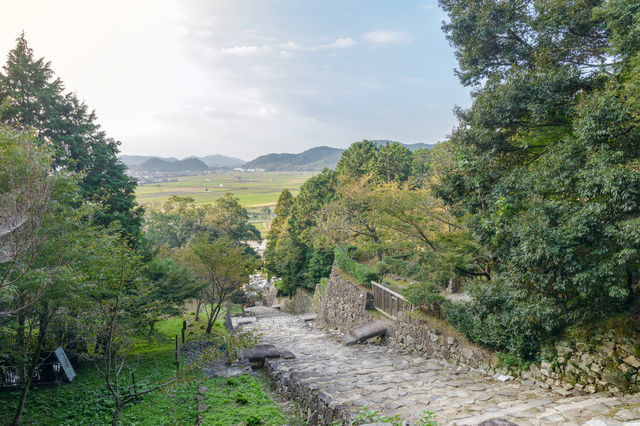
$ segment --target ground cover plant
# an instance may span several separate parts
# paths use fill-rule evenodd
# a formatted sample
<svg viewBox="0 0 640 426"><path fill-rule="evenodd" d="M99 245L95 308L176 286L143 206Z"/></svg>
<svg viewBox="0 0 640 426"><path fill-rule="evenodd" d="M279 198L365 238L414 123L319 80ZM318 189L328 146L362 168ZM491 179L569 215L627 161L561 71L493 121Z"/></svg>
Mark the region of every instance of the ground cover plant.
<svg viewBox="0 0 640 426"><path fill-rule="evenodd" d="M265 378L261 379L247 375L232 377L220 377L208 380L204 384L209 390L206 394L203 402L208 407L202 412L203 416L202 425L211 426L241 425L254 426L280 426L284 424L297 425L304 424L301 418L295 415L284 413L281 407L273 401L265 387Z"/></svg>
<svg viewBox="0 0 640 426"><path fill-rule="evenodd" d="M34 424L46 426L85 425L110 424L113 416L114 403L101 375L97 372L94 364L88 361L77 371L77 375L72 383L52 388L33 388L27 398L21 424ZM196 407L197 387L196 382L186 382L142 396L133 404L125 407L120 417L119 425L164 425L193 424L197 415ZM175 374L175 335L179 335L182 327L182 317L175 317L157 323L153 336L138 336L133 352L129 360L129 365L135 368L135 376L137 380L151 376L153 382L140 382L137 390L141 390L155 382L169 378ZM1 392L0 397L0 418L3 425L12 418L19 400L20 392Z"/></svg>

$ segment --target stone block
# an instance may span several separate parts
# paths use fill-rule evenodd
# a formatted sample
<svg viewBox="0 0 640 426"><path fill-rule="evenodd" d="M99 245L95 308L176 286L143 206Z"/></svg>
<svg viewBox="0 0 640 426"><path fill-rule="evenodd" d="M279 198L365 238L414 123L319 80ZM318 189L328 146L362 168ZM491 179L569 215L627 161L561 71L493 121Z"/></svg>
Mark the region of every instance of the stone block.
<svg viewBox="0 0 640 426"><path fill-rule="evenodd" d="M502 418L495 418L493 419L489 419L477 424L477 426L518 426L518 425Z"/></svg>
<svg viewBox="0 0 640 426"><path fill-rule="evenodd" d="M255 317L241 317L243 318L238 318L237 322L236 320L237 325L241 325L253 323L257 321L257 318Z"/></svg>
<svg viewBox="0 0 640 426"><path fill-rule="evenodd" d="M342 335L340 339L342 344L346 346L350 346L356 344L357 342L357 340L353 337L350 335Z"/></svg>
<svg viewBox="0 0 640 426"><path fill-rule="evenodd" d="M305 314L299 315L299 318L304 321L311 321L316 319L317 318L317 314L315 313L308 313L310 314Z"/></svg>
<svg viewBox="0 0 640 426"><path fill-rule="evenodd" d="M631 355L631 356L624 358L623 361L633 367L637 369L640 368L640 360L638 360L635 356Z"/></svg>
<svg viewBox="0 0 640 426"><path fill-rule="evenodd" d="M541 373L539 367L532 363L530 366L530 371L533 375L535 377L541 377Z"/></svg>
<svg viewBox="0 0 640 426"><path fill-rule="evenodd" d="M608 364L602 372L602 380L610 384L613 384L625 388L627 388L629 384L627 379L623 375L621 371L619 370L615 364Z"/></svg>
<svg viewBox="0 0 640 426"><path fill-rule="evenodd" d="M296 357L292 352L285 350L280 352L280 356L284 359L295 359Z"/></svg>
<svg viewBox="0 0 640 426"><path fill-rule="evenodd" d="M349 332L356 340L361 341L365 341L368 339L386 334L388 332L389 328L385 323L379 320L375 320L366 324L351 328Z"/></svg>
<svg viewBox="0 0 640 426"><path fill-rule="evenodd" d="M258 345L251 349L244 351L244 354L238 358L248 358L250 362L264 362L266 358L275 358L280 357L280 353L278 351L273 345L264 344L262 345Z"/></svg>

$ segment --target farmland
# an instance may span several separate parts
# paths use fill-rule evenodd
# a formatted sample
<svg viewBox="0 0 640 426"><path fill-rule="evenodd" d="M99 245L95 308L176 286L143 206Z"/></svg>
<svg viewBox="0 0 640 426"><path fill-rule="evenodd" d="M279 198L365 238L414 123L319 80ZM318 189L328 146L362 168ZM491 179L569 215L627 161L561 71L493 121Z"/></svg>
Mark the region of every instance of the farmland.
<svg viewBox="0 0 640 426"><path fill-rule="evenodd" d="M199 205L212 203L219 197L229 192L240 199L240 204L248 208L252 207L269 206L273 209L282 190L286 188L295 196L298 192L300 186L316 172L249 172L245 173L235 172L224 172L205 175L179 177L177 182L152 183L139 185L136 192L137 201L141 204L162 204L171 196L189 196L195 199L195 204Z"/></svg>

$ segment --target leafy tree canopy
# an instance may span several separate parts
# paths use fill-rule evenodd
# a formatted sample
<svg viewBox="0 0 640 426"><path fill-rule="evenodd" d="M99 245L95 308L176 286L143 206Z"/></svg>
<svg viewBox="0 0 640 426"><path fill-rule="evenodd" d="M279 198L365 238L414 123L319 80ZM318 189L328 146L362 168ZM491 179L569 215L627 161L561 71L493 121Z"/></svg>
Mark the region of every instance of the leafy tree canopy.
<svg viewBox="0 0 640 426"><path fill-rule="evenodd" d="M137 236L140 231L143 210L135 202L136 181L126 175L126 167L117 157L120 143L108 137L96 122L97 118L94 111L90 111L87 105L78 99L75 93L63 93L65 88L61 80L55 77L50 62L45 62L44 58L36 59L23 34L17 39L17 47L9 52L7 62L0 74L0 102L7 102L1 117L2 122L13 128L25 130L33 129L40 143L50 145L53 150L53 163L55 167L81 173L80 191L84 199L101 202L105 207L96 218L97 223L105 226L116 221L120 222L128 234Z"/></svg>
<svg viewBox="0 0 640 426"><path fill-rule="evenodd" d="M615 312L630 300L630 274L638 269L640 242L640 103L638 26L640 9L635 1L502 1L440 0L440 6L450 15L450 22L442 25L461 65L457 73L463 84L474 88L472 108L456 110L459 122L449 141L451 148L446 171L435 192L464 220L480 243L484 245L496 261L496 279L503 280L509 288L520 289L553 301L562 307L567 321Z"/></svg>

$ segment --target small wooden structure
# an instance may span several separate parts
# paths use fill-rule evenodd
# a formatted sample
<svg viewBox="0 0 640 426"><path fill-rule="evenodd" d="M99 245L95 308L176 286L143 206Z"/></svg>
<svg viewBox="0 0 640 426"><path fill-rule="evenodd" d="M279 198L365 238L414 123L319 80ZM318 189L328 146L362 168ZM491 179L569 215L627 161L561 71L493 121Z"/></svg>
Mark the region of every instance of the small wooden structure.
<svg viewBox="0 0 640 426"><path fill-rule="evenodd" d="M376 282L371 281L373 295L374 297L374 308L393 319L396 319L397 313L403 311L408 311L413 309L412 305L401 295Z"/></svg>

